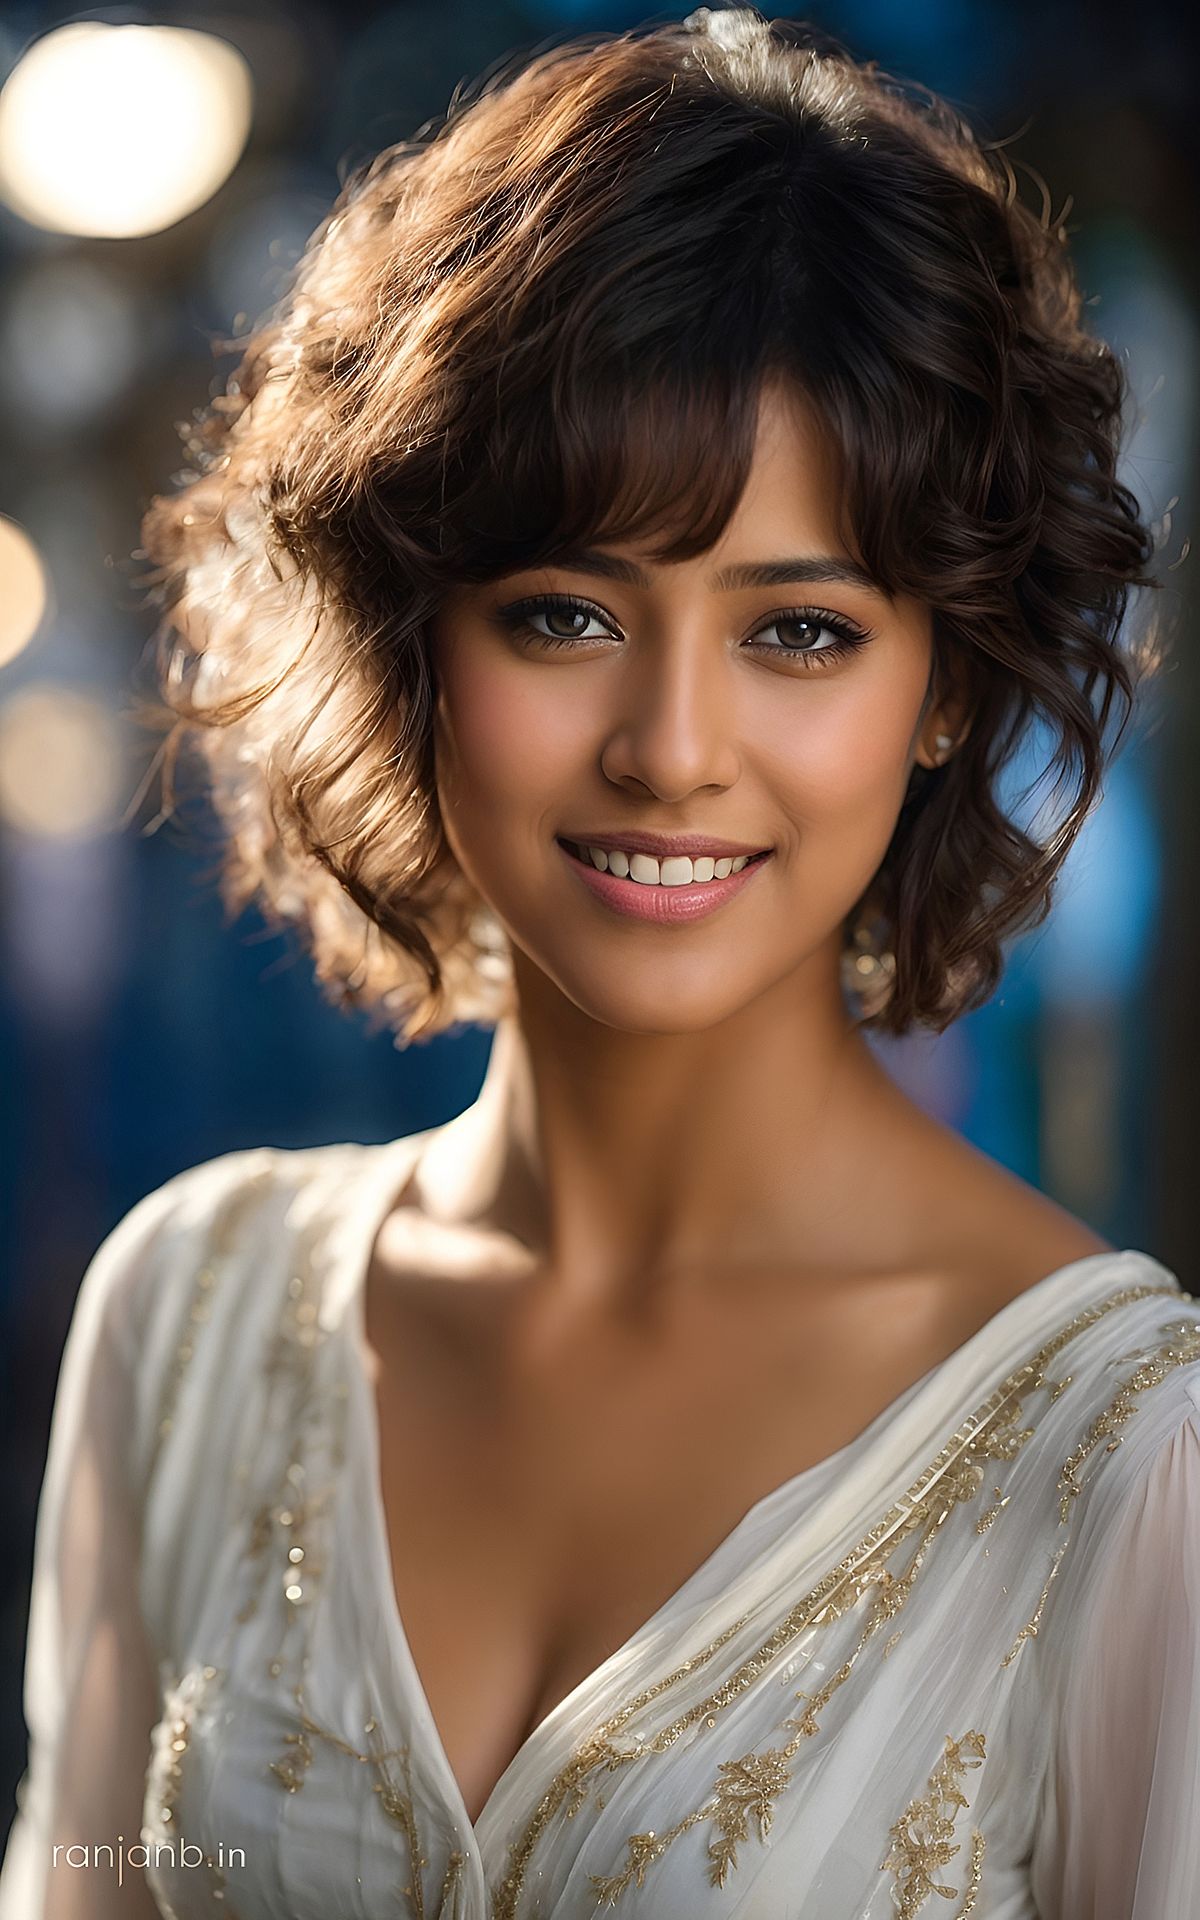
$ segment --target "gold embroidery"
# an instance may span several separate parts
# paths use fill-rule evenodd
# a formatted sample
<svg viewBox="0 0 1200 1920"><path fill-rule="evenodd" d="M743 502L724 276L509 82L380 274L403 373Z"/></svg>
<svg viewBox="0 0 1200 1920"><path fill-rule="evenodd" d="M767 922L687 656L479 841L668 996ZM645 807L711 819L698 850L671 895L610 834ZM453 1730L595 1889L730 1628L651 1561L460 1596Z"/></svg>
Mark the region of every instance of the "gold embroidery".
<svg viewBox="0 0 1200 1920"><path fill-rule="evenodd" d="M1014 1661L1025 1641L1036 1636L1049 1589L1058 1572L1060 1564L1069 1544L1069 1540L1063 1542L1055 1553L1050 1572L1042 1589L1033 1614L1030 1619L1019 1631L1010 1649L1001 1662L1001 1667L1007 1667Z"/></svg>
<svg viewBox="0 0 1200 1920"><path fill-rule="evenodd" d="M772 1826L775 1799L787 1783L788 1772L784 1753L769 1749L765 1754L750 1754L741 1759L721 1764L713 1820L719 1837L708 1848L713 1878L717 1885L723 1885L729 1869L736 1864L736 1847L748 1838L750 1817L754 1819L760 1840L765 1842Z"/></svg>
<svg viewBox="0 0 1200 1920"><path fill-rule="evenodd" d="M1078 1478L1080 1468L1102 1440L1107 1438L1106 1451L1113 1451L1122 1441L1117 1430L1126 1423L1136 1409L1133 1404L1134 1396L1161 1382L1174 1367L1200 1358L1200 1325L1183 1319L1163 1324L1159 1332L1170 1336L1168 1343L1142 1360L1133 1373L1121 1386L1109 1405L1093 1422L1083 1440L1064 1464L1059 1483L1061 1494L1060 1512L1063 1523L1067 1521L1073 1501L1082 1490Z"/></svg>
<svg viewBox="0 0 1200 1920"><path fill-rule="evenodd" d="M947 1734L942 1758L930 1776L926 1794L911 1801L900 1819L888 1830L893 1844L880 1868L894 1873L893 1903L901 1920L913 1920L932 1892L953 1899L958 1891L935 1878L961 1850L961 1842L952 1844L954 1825L958 1812L970 1805L960 1786L966 1770L979 1767L985 1758L985 1735L973 1729L956 1741ZM984 1844L983 1835L976 1829L972 1834L973 1852L972 1874L966 1891L969 1904L959 1909L960 1916L970 1911L979 1883Z"/></svg>
<svg viewBox="0 0 1200 1920"><path fill-rule="evenodd" d="M954 1920L965 1920L975 1907L982 1874L982 1867L986 1844L984 1836L977 1828L972 1833L972 1853L970 1874L963 1901Z"/></svg>
<svg viewBox="0 0 1200 1920"><path fill-rule="evenodd" d="M209 1664L181 1675L164 1693L162 1717L154 1730L154 1755L147 1773L148 1799L153 1802L157 1819L167 1836L166 1842L153 1838L153 1825L149 1821L142 1825L140 1840L147 1849L147 1865L158 1870L162 1845L184 1844L186 1837L177 1826L178 1803L182 1786L182 1762L188 1750L195 1711L214 1680L223 1680L226 1675ZM210 1876L212 1898L222 1902L226 1920L238 1920L226 1894L227 1874L211 1853L205 1852L202 1860ZM150 1847L156 1849L151 1859Z"/></svg>
<svg viewBox="0 0 1200 1920"><path fill-rule="evenodd" d="M245 1554L253 1563L274 1542L279 1584L285 1604L281 1639L266 1664L269 1676L278 1677L283 1670L289 1637L302 1612L310 1615L303 1637L302 1664L306 1666L312 1629L310 1604L326 1565L310 1528L327 1514L333 1499L346 1410L344 1381L330 1386L318 1376L315 1359L326 1336L319 1319L322 1291L322 1277L308 1247L299 1270L288 1279L285 1302L263 1367L271 1387L271 1412L282 1406L282 1415L272 1420L271 1431L286 1430L289 1458L275 1500L259 1507L253 1516ZM317 1446L327 1439L331 1402L336 1411L332 1464L319 1489L312 1485L318 1474L307 1430L314 1430ZM257 1576L237 1617L242 1624L258 1610L263 1581ZM288 1784L302 1781L304 1769L285 1759L280 1777Z"/></svg>
<svg viewBox="0 0 1200 1920"><path fill-rule="evenodd" d="M163 1389L154 1443L150 1455L148 1470L153 1470L163 1443L173 1430L178 1398L202 1328L211 1314L211 1291L215 1287L220 1260L231 1244L244 1217L270 1177L270 1167L265 1167L247 1178L213 1225L211 1256L197 1269L185 1332L176 1347Z"/></svg>
<svg viewBox="0 0 1200 1920"><path fill-rule="evenodd" d="M164 1444L174 1430L179 1397L203 1327L210 1321L213 1289L217 1286L221 1260L228 1253L242 1224L271 1176L271 1168L265 1165L246 1177L211 1227L209 1256L197 1270L184 1333L175 1349L164 1385L148 1470L152 1473ZM225 1670L209 1664L179 1676L163 1696L163 1717L156 1732L157 1751L147 1774L148 1798L162 1782L154 1812L166 1832L173 1835L195 1710L212 1683L225 1681ZM229 1920L238 1920L226 1893L227 1873L208 1852L203 1859L212 1881L211 1893ZM220 1651L226 1650L235 1623L231 1622Z"/></svg>
<svg viewBox="0 0 1200 1920"><path fill-rule="evenodd" d="M414 1809L407 1747L385 1748L380 1737L378 1716L373 1712L364 1726L369 1745L364 1752L319 1723L308 1710L303 1676L309 1666L313 1621L312 1603L325 1563L310 1523L328 1515L346 1453L349 1387L345 1378L318 1374L317 1355L328 1337L321 1318L324 1265L310 1245L288 1284L286 1302L264 1367L274 1389L282 1392L289 1458L279 1496L258 1509L251 1524L248 1553L253 1560L275 1541L285 1609L283 1636L267 1666L272 1678L282 1673L292 1623L304 1617L303 1637L297 1663L300 1677L291 1685L299 1725L285 1736L285 1753L267 1765L288 1792L300 1792L315 1760L315 1740L369 1767L379 1776L372 1785L382 1812L404 1835L409 1871L400 1892L415 1920L427 1920L423 1873L429 1863L421 1847ZM458 1920L468 1855L451 1847L432 1920ZM240 1619L256 1609L262 1582L259 1578ZM404 1780L398 1779L389 1763L399 1760Z"/></svg>
<svg viewBox="0 0 1200 1920"><path fill-rule="evenodd" d="M157 1431L160 1440L168 1436L173 1427L174 1411L183 1377L193 1354L198 1328L208 1320L210 1313L209 1293L215 1282L215 1270L209 1263L198 1268L194 1280L194 1291L188 1315L187 1331L175 1350L170 1371L166 1380Z"/></svg>
<svg viewBox="0 0 1200 1920"><path fill-rule="evenodd" d="M306 1716L302 1716L302 1723L300 1729L285 1735L285 1744L294 1748L294 1757L269 1763L270 1770L291 1793L298 1791L314 1758L314 1752L308 1736L311 1729Z"/></svg>
<svg viewBox="0 0 1200 1920"><path fill-rule="evenodd" d="M1044 1385L1051 1360L1078 1334L1116 1308L1149 1295L1181 1292L1173 1281L1121 1288L1075 1315L1026 1362L1012 1372L952 1436L933 1461L864 1539L793 1608L761 1645L728 1679L652 1738L623 1749L612 1738L637 1713L710 1657L749 1621L744 1614L712 1644L645 1689L585 1739L541 1797L520 1839L509 1844L507 1870L493 1891L494 1920L513 1920L533 1852L548 1824L568 1802L577 1809L592 1776L668 1750L687 1729L703 1720L708 1726L802 1631L835 1620L855 1605L872 1586L878 1589L865 1627L848 1658L809 1703L792 1740L769 1758L780 1788L791 1778L786 1765L804 1738L818 1731L817 1715L851 1673L866 1642L904 1605L933 1539L957 1506L974 1498L982 1484L986 1460L1011 1460L1035 1430L1017 1424L1027 1396ZM628 1858L620 1874L589 1877L610 1905L631 1882L641 1885L647 1869L676 1838L702 1819L727 1819L722 1791L727 1769L749 1766L757 1755L722 1764L712 1796L700 1807L661 1833L636 1835L626 1843ZM736 1825L717 1826L717 1838L709 1850L711 1879L736 1864ZM922 1528L911 1562L897 1578L883 1564L907 1535ZM1064 1383L1053 1382L1050 1390L1056 1398Z"/></svg>
<svg viewBox="0 0 1200 1920"><path fill-rule="evenodd" d="M323 1266L307 1234L297 1236L304 1252L287 1281L283 1304L262 1364L269 1394L262 1425L266 1436L277 1436L286 1464L271 1498L248 1497L243 1555L250 1590L232 1612L216 1656L221 1659L237 1629L259 1612L264 1589L280 1596L282 1631L266 1669L276 1679L288 1662L289 1639L301 1621L301 1641L294 1652L299 1676L308 1668L313 1618L312 1604L325 1565L317 1523L328 1514L336 1488L337 1471L344 1462L349 1389L344 1377L330 1381L315 1362L327 1335L320 1323ZM388 1761L400 1756L407 1776L407 1752L382 1749L374 1716L366 1726L372 1750L361 1752L320 1725L306 1710L302 1677L291 1687L297 1708L297 1727L284 1736L284 1753L266 1764L271 1774L288 1792L299 1792L315 1759L315 1741L322 1740L376 1769L380 1777L376 1789L383 1813L405 1831L411 1871L402 1892L416 1920L427 1920L421 1871L428 1863L420 1851L411 1797L389 1771ZM171 1430L170 1412L194 1344L195 1331L208 1318L208 1301L219 1274L217 1255L229 1248L235 1223L244 1216L240 1203L229 1211L207 1265L201 1270L189 1318L189 1332L176 1351L174 1371L163 1401L162 1437ZM173 1703L162 1817L172 1822L191 1719ZM459 1920L467 1854L451 1849L433 1920ZM224 1901L227 1920L235 1920L225 1895L223 1874L211 1859L207 1862L219 1879L213 1897ZM222 1669L204 1667L204 1679L225 1678ZM243 1485L251 1479L248 1463L235 1476Z"/></svg>
<svg viewBox="0 0 1200 1920"><path fill-rule="evenodd" d="M975 1531L982 1536L989 1529L1003 1509L1009 1502L1010 1496L1004 1495L1003 1490L1000 1486L994 1486L993 1491L995 1503L982 1514L975 1524Z"/></svg>
<svg viewBox="0 0 1200 1920"><path fill-rule="evenodd" d="M373 1715L364 1726L370 1744L364 1752L316 1721L304 1708L302 1685L295 1689L300 1713L300 1731L286 1736L301 1757L297 1765L298 1778L289 1778L288 1763L272 1763L271 1770L294 1792L314 1757L310 1735L358 1762L370 1765L380 1778L372 1785L384 1814L402 1830L408 1854L410 1877L400 1890L418 1920L426 1920L422 1871L430 1863L422 1852L414 1812L408 1747L384 1748L380 1741L378 1721ZM432 1920L457 1920L467 1855L455 1848L449 1854ZM403 1787L389 1767L389 1762L399 1759L404 1775Z"/></svg>
<svg viewBox="0 0 1200 1920"><path fill-rule="evenodd" d="M410 1861L411 1877L402 1890L411 1903L416 1920L424 1920L425 1908L422 1872L429 1863L421 1851L414 1811L408 1747L385 1751L378 1739L378 1723L373 1719L367 1723L372 1745L367 1755L357 1754L359 1760L368 1760L380 1776L374 1787L383 1811L403 1831ZM459 1848L450 1850L431 1920L457 1920L467 1855ZM399 1757L404 1776L403 1790L388 1767L388 1760L394 1756Z"/></svg>
<svg viewBox="0 0 1200 1920"><path fill-rule="evenodd" d="M194 1672L179 1678L165 1696L163 1716L156 1731L157 1750L155 1773L161 1783L158 1798L158 1819L170 1829L176 1819L176 1807L181 1787L182 1775L181 1761L189 1743L194 1702L201 1685L201 1675Z"/></svg>
<svg viewBox="0 0 1200 1920"><path fill-rule="evenodd" d="M1058 1481L1060 1497L1060 1524L1066 1526L1071 1521L1074 1502L1082 1491L1079 1472L1103 1439L1107 1441L1104 1451L1111 1452L1122 1442L1118 1431L1137 1410L1135 1396L1162 1382L1176 1366L1200 1360L1200 1324L1184 1319L1162 1323L1158 1334L1169 1336L1167 1343L1156 1350L1144 1347L1120 1356L1121 1362L1137 1361L1134 1372L1122 1383L1111 1402L1090 1425L1084 1437L1065 1462ZM1074 1534L1072 1528L1056 1551L1050 1571L1031 1620L1022 1627L1000 1665L1007 1667L1013 1662L1025 1641L1036 1636L1051 1582L1055 1579Z"/></svg>

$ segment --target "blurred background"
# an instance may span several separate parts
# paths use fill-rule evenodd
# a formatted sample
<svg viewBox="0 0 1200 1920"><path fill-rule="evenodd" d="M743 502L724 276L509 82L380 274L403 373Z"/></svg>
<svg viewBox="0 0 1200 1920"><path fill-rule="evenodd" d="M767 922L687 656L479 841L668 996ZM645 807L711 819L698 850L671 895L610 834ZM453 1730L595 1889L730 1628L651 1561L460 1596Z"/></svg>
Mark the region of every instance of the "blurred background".
<svg viewBox="0 0 1200 1920"><path fill-rule="evenodd" d="M0 1836L26 1749L20 1697L35 1512L61 1349L82 1272L102 1237L138 1198L178 1170L240 1145L380 1141L448 1119L476 1096L491 1036L475 1027L403 1051L325 1002L296 946L246 916L229 927L216 891L216 830L160 820L144 781L154 743L131 722L129 681L154 627L136 579L139 515L184 469L183 435L233 367L227 344L269 306L350 168L444 109L455 86L513 48L685 14L574 0L482 0L366 6L347 0L253 0L234 9L126 6L75 13L8 3L0 13L0 1388L3 1398L4 1587L0 1595ZM1198 115L1182 5L1106 0L832 0L801 13L866 57L938 89L1045 179L1056 216L1065 210L1094 327L1125 356L1137 401L1125 476L1164 532L1174 659L1108 780L1106 799L1073 851L1050 924L1015 946L997 997L942 1036L876 1043L889 1067L928 1107L1116 1241L1153 1252L1197 1292L1194 1077L1200 1064L1200 708L1188 542L1196 517ZM1037 773L1036 740L1013 790Z"/></svg>

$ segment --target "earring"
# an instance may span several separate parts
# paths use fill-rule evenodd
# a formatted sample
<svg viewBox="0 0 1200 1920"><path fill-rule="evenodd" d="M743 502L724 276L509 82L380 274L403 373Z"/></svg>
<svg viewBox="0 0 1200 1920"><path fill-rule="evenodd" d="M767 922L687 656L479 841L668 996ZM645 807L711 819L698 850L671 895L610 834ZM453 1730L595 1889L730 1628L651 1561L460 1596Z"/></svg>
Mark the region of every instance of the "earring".
<svg viewBox="0 0 1200 1920"><path fill-rule="evenodd" d="M940 732L935 735L935 741L939 762L948 754L954 743L952 736L946 733Z"/></svg>
<svg viewBox="0 0 1200 1920"><path fill-rule="evenodd" d="M860 1017L866 1018L880 1010L891 996L895 982L896 956L887 944L882 919L866 912L855 927L851 944L843 949L841 960L842 989L858 1006Z"/></svg>

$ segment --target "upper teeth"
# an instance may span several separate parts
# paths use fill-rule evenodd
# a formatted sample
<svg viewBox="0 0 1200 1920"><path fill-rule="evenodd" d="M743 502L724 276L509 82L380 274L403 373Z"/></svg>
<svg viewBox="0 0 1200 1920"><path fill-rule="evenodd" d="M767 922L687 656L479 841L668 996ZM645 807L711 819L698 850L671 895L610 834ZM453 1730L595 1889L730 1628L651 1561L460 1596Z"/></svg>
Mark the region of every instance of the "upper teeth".
<svg viewBox="0 0 1200 1920"><path fill-rule="evenodd" d="M659 859L639 852L630 854L618 849L608 850L586 844L581 851L599 871L607 871L645 885L679 886L721 878L742 870L751 856L724 857L700 856L694 859L682 856Z"/></svg>

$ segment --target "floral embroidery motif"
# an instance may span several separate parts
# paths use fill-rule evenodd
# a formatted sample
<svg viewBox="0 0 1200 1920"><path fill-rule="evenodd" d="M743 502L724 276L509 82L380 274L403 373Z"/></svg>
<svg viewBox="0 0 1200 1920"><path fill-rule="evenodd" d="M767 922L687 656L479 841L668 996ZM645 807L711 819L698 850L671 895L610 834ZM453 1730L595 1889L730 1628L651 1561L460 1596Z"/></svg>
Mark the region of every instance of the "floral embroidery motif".
<svg viewBox="0 0 1200 1920"><path fill-rule="evenodd" d="M708 1849L711 1882L722 1887L731 1867L736 1865L737 1846L749 1838L749 1822L754 1819L760 1841L767 1840L773 1820L774 1802L789 1779L786 1750L770 1750L761 1754L754 1753L721 1765L713 1804L700 1810L660 1835L652 1831L633 1836L628 1842L629 1858L623 1871L613 1876L590 1876L601 1905L613 1906L632 1881L642 1887L647 1868L662 1855L679 1833L703 1818L710 1818L718 1833Z"/></svg>
<svg viewBox="0 0 1200 1920"><path fill-rule="evenodd" d="M590 1875L601 1904L614 1905L631 1883L642 1887L649 1869L678 1837L700 1822L711 1822L716 1834L708 1849L710 1883L722 1886L750 1829L730 1783L754 1779L763 1798L751 1801L761 1839L769 1828L761 1799L776 1797L791 1781L790 1761L804 1740L819 1732L819 1715L852 1673L866 1644L905 1604L938 1533L958 1507L974 1499L983 1485L987 1461L1011 1461L1035 1431L1019 1422L1025 1400L1039 1387L1055 1400L1071 1379L1049 1380L1049 1367L1064 1346L1110 1311L1154 1293L1180 1294L1172 1281L1119 1289L1076 1315L1006 1379L960 1427L921 1476L855 1548L789 1612L757 1650L713 1691L653 1737L622 1748L612 1738L632 1717L695 1668L704 1666L724 1643L747 1625L749 1616L741 1616L718 1639L624 1705L583 1742L540 1799L521 1837L509 1845L507 1870L493 1892L493 1920L514 1920L532 1854L548 1825L567 1805L577 1811L591 1777L668 1750L688 1728L703 1720L707 1727L801 1632L838 1620L874 1588L871 1608L854 1648L816 1695L798 1694L807 1704L801 1716L784 1724L797 1729L785 1746L720 1764L713 1791L703 1804L666 1829L629 1838L623 1868L613 1875ZM895 1574L886 1564L905 1538L919 1535L908 1565Z"/></svg>
<svg viewBox="0 0 1200 1920"><path fill-rule="evenodd" d="M772 1825L775 1800L787 1783L788 1773L785 1754L775 1749L762 1754L752 1754L720 1766L713 1821L718 1837L708 1848L714 1881L723 1886L728 1870L736 1864L736 1848L749 1836L749 1819L754 1818L760 1840L767 1840Z"/></svg>
<svg viewBox="0 0 1200 1920"><path fill-rule="evenodd" d="M889 1830L892 1846L880 1869L894 1872L893 1904L901 1920L913 1920L932 1892L953 1899L959 1890L935 1878L961 1850L961 1842L953 1842L954 1823L959 1812L970 1805L960 1786L966 1770L980 1767L985 1757L985 1735L973 1729L956 1741L947 1735L943 1755L928 1781L926 1794L911 1801L900 1819ZM972 1834L973 1852L971 1876L965 1893L970 1904L959 1908L960 1917L971 1910L979 1884L984 1847L983 1835L976 1829Z"/></svg>

